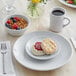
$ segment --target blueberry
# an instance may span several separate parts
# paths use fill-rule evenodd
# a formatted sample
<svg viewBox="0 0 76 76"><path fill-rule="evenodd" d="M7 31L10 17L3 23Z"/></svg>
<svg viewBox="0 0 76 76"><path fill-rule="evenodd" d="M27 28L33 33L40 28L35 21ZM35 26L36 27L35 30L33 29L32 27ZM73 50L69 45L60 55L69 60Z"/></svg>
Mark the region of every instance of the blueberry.
<svg viewBox="0 0 76 76"><path fill-rule="evenodd" d="M9 18L15 23L16 22L17 22L16 18L15 20L14 17Z"/></svg>
<svg viewBox="0 0 76 76"><path fill-rule="evenodd" d="M22 28L18 27L17 30L20 30Z"/></svg>
<svg viewBox="0 0 76 76"><path fill-rule="evenodd" d="M11 29L11 26L9 24L5 23L5 26Z"/></svg>
<svg viewBox="0 0 76 76"><path fill-rule="evenodd" d="M6 23L5 22L5 26L8 27L10 25Z"/></svg>
<svg viewBox="0 0 76 76"><path fill-rule="evenodd" d="M15 19L13 19L14 24L16 22L18 21Z"/></svg>
<svg viewBox="0 0 76 76"><path fill-rule="evenodd" d="M15 18L12 17L9 19L13 20Z"/></svg>

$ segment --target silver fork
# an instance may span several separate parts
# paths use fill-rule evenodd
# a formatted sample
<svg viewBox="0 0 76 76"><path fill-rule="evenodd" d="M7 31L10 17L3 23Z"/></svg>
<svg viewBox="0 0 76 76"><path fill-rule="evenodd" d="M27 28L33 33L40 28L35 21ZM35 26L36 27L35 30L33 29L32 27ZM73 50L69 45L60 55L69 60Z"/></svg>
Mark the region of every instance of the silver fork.
<svg viewBox="0 0 76 76"><path fill-rule="evenodd" d="M7 52L7 48L6 43L1 43L1 54L3 55L2 59L3 65L3 74L6 74L5 67L5 55Z"/></svg>

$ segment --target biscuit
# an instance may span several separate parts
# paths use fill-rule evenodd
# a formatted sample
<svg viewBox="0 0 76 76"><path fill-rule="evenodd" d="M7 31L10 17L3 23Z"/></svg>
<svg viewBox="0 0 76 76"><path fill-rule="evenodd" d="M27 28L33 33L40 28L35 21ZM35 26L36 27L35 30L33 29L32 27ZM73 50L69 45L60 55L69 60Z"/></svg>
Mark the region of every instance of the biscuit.
<svg viewBox="0 0 76 76"><path fill-rule="evenodd" d="M42 56L46 54L41 50L39 50L35 49L34 44L32 47L32 54L38 56Z"/></svg>
<svg viewBox="0 0 76 76"><path fill-rule="evenodd" d="M56 43L51 39L49 38L47 38L43 40L41 46L45 54L52 54L56 51L57 47Z"/></svg>

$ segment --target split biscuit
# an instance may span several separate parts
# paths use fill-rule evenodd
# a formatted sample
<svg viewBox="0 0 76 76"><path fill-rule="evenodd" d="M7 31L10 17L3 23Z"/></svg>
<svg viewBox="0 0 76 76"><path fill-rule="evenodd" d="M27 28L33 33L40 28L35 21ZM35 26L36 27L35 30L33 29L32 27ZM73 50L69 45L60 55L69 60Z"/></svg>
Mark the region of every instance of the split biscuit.
<svg viewBox="0 0 76 76"><path fill-rule="evenodd" d="M57 50L57 46L55 42L51 39L49 38L47 38L43 40L41 46L45 54L52 54Z"/></svg>

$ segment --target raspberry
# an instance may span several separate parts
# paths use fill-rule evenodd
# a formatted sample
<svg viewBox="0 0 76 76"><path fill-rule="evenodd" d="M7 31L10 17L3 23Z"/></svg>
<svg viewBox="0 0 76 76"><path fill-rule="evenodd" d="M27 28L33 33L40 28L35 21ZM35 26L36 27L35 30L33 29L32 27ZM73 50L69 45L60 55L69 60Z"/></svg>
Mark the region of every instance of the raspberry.
<svg viewBox="0 0 76 76"><path fill-rule="evenodd" d="M9 21L8 19L6 23L8 24L12 23L11 22L10 18Z"/></svg>
<svg viewBox="0 0 76 76"><path fill-rule="evenodd" d="M17 29L18 27L18 26L15 22L12 26L12 29Z"/></svg>
<svg viewBox="0 0 76 76"><path fill-rule="evenodd" d="M14 20L15 18L18 22L20 19L19 17L14 17Z"/></svg>

